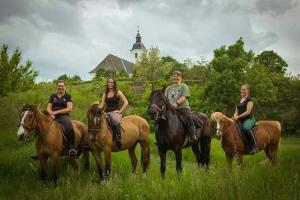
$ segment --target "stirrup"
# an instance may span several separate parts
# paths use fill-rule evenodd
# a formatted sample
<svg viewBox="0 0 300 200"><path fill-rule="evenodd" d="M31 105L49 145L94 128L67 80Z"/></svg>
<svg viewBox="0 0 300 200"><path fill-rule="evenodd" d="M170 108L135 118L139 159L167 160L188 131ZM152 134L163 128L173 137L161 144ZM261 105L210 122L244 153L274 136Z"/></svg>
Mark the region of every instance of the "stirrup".
<svg viewBox="0 0 300 200"><path fill-rule="evenodd" d="M69 158L76 158L77 156L77 150L75 149L70 149L68 153L69 154Z"/></svg>

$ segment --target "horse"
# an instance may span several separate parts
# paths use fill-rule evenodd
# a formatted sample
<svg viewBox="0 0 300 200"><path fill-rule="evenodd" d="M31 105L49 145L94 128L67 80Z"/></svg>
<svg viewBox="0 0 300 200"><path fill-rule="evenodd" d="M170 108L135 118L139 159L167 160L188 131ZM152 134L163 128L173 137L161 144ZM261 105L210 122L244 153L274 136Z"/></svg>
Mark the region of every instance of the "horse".
<svg viewBox="0 0 300 200"><path fill-rule="evenodd" d="M198 112L193 112L193 116L199 119L202 123L201 128L197 128L197 141L194 143L190 143L188 139L188 135L186 131L186 127L182 121L182 116L173 108L165 97L164 92L165 88L157 90L153 90L149 97L150 105L148 109L151 119L156 120L157 127L155 132L156 142L160 158L160 170L162 178L164 178L166 169L166 154L168 150L172 150L175 154L176 160L176 168L177 174L181 173L182 169L182 149L191 146L199 167L202 167L208 170L210 161L210 150L211 144L210 125L210 121L206 115L202 113Z"/></svg>
<svg viewBox="0 0 300 200"><path fill-rule="evenodd" d="M99 107L99 103L95 103L89 107L87 114L88 122L88 129L89 137L92 143L91 147L91 151L95 159L99 175L100 181L104 181L102 162L101 155L102 151L104 152L105 162L105 174L106 178L109 178L111 171L111 156L112 152L116 152L126 150L128 150L129 156L131 160L132 169L132 173L134 173L136 169L137 165L137 160L135 150L137 143L139 143L141 150L141 160L143 168L143 173L145 174L149 165L150 159L149 140L150 128L148 122L143 118L139 116L135 115L129 115L122 118L121 125L121 130L122 134L121 139L121 150L113 141L113 135L112 130L108 123L108 119L106 118L106 114Z"/></svg>
<svg viewBox="0 0 300 200"><path fill-rule="evenodd" d="M34 132L35 138L35 143L36 149L40 163L40 177L45 183L46 177L47 165L47 161L50 156L53 162L53 180L55 185L57 185L58 178L59 174L59 157L65 153L64 137L59 123L55 120L46 112L45 113L41 112L38 106L34 105L25 105L22 109L20 116L19 128L17 133L17 137L21 140L26 141L28 137L30 137L31 133ZM84 164L85 169L89 169L89 139L87 133L87 127L81 122L76 120L72 120L73 125L75 134L75 142L76 146L79 145L82 147ZM69 163L75 171L79 168L74 158L68 158Z"/></svg>
<svg viewBox="0 0 300 200"><path fill-rule="evenodd" d="M238 166L242 167L243 161L243 155L247 155L247 152L245 150L245 145L242 139L239 134L237 124L235 121L227 117L221 112L214 112L211 116L212 120L217 122L217 139L222 139L222 147L226 155L227 163L229 170L231 170L233 157L236 155L237 157ZM277 152L279 147L281 134L281 126L279 121L260 121L256 122L255 133L255 138L257 146L260 152L263 149L266 155L273 165L276 163L277 157Z"/></svg>

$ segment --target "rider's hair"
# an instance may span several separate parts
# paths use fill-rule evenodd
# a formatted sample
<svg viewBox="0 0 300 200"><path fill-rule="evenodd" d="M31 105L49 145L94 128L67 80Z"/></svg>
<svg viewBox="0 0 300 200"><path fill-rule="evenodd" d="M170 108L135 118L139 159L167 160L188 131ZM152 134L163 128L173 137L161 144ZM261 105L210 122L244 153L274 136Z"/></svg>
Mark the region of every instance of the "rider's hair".
<svg viewBox="0 0 300 200"><path fill-rule="evenodd" d="M112 80L114 83L113 89L114 91L114 95L117 95L118 91L117 84L116 80L113 78L111 77L107 79L106 83L105 98L106 98L109 91L108 84L109 80Z"/></svg>
<svg viewBox="0 0 300 200"><path fill-rule="evenodd" d="M248 92L249 95L250 93L250 86L246 83L245 83L241 86L245 86L247 88Z"/></svg>

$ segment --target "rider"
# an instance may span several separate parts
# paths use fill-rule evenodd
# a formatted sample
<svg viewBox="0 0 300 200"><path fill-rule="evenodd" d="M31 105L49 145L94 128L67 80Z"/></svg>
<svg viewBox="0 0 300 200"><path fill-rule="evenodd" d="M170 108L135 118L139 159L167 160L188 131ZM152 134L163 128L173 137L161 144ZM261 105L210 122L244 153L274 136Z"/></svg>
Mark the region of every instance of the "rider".
<svg viewBox="0 0 300 200"><path fill-rule="evenodd" d="M101 109L105 108L104 109L104 110L108 116L112 119L112 124L115 135L116 143L119 148L121 148L121 125L122 113L128 105L128 102L126 98L122 92L117 88L117 81L112 78L108 78L107 81L105 93L103 94L100 106ZM122 101L122 105L120 108L120 99Z"/></svg>
<svg viewBox="0 0 300 200"><path fill-rule="evenodd" d="M256 121L253 115L253 101L250 95L250 88L248 84L243 84L240 89L241 97L238 101L236 105L236 107L234 115L232 118L233 120L237 121L242 124L242 128L245 133L250 145L250 150L249 154L254 154L258 152L258 148L257 148L254 136L251 130L251 128L255 125Z"/></svg>
<svg viewBox="0 0 300 200"><path fill-rule="evenodd" d="M56 84L57 89L56 93L51 95L48 102L47 110L51 117L55 119L60 122L63 126L65 130L64 133L67 139L67 143L66 145L68 152L69 157L73 158L77 156L77 152L75 148L75 135L71 119L70 118L69 114L72 110L73 106L73 101L71 95L66 92L66 85L64 81L63 80L59 80Z"/></svg>
<svg viewBox="0 0 300 200"><path fill-rule="evenodd" d="M181 82L182 80L182 75L180 71L175 71L172 73L172 77L173 85L168 86L166 89L165 95L169 101L170 103L178 112L186 117L186 124L189 136L189 138L191 142L195 142L197 139L196 134L196 130L195 126L190 109L188 99L190 96L189 89L187 85Z"/></svg>

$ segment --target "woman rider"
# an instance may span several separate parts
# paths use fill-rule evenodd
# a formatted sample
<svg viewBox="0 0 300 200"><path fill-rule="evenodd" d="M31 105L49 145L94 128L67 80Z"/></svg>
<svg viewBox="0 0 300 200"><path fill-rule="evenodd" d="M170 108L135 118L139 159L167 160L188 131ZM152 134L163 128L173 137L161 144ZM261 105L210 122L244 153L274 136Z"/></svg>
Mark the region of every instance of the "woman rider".
<svg viewBox="0 0 300 200"><path fill-rule="evenodd" d="M75 149L75 135L72 123L69 114L72 110L73 106L73 101L71 95L66 92L66 85L64 81L63 80L59 80L56 85L57 89L56 93L51 95L48 102L47 110L51 117L55 119L60 122L63 126L65 130L64 129L64 133L67 139L66 143L66 147L68 151L68 155L72 158L77 157L77 152Z"/></svg>
<svg viewBox="0 0 300 200"><path fill-rule="evenodd" d="M108 78L107 81L106 88L101 101L100 108L103 109L110 118L112 120L112 124L115 135L115 140L118 147L121 148L121 125L122 113L126 108L128 106L128 102L126 98L122 92L117 88L117 81L112 78ZM120 101L122 102L122 106L120 106Z"/></svg>
<svg viewBox="0 0 300 200"><path fill-rule="evenodd" d="M231 118L234 120L239 122L242 126L243 131L246 135L246 137L250 144L250 150L249 154L254 154L259 151L258 150L253 133L252 134L251 128L255 125L256 121L253 115L253 101L250 95L250 88L248 84L243 84L241 87L240 92L241 96L238 102L237 101L235 112L233 117Z"/></svg>

